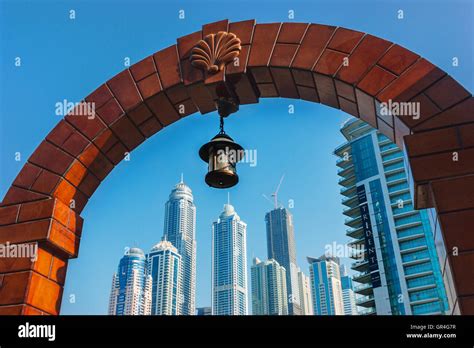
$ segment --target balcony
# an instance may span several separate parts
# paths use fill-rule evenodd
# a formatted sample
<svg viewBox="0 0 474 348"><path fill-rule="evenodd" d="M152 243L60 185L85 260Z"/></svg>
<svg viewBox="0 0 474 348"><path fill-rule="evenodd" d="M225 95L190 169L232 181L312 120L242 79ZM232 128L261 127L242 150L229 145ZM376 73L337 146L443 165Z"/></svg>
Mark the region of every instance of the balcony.
<svg viewBox="0 0 474 348"><path fill-rule="evenodd" d="M362 227L362 223L361 216L359 216L355 218L349 218L345 219L345 225L346 225L353 228L357 228Z"/></svg>
<svg viewBox="0 0 474 348"><path fill-rule="evenodd" d="M359 306L367 308L369 307L373 307L375 306L375 302L374 295L370 295L366 296L363 296L357 299L356 301L356 305Z"/></svg>
<svg viewBox="0 0 474 348"><path fill-rule="evenodd" d="M355 173L353 173L353 174L347 177L342 177L344 178L339 179L338 184L344 187L351 187L355 185L356 184L356 180Z"/></svg>
<svg viewBox="0 0 474 348"><path fill-rule="evenodd" d="M359 310L358 313L360 315L376 315L376 309L373 307L368 309L363 310Z"/></svg>
<svg viewBox="0 0 474 348"><path fill-rule="evenodd" d="M360 215L360 211L359 206L354 206L356 207L351 207L343 210L343 214L350 217L354 218Z"/></svg>
<svg viewBox="0 0 474 348"><path fill-rule="evenodd" d="M368 260L363 260L361 261L357 261L352 263L351 265L351 269L358 272L367 273L368 267Z"/></svg>
<svg viewBox="0 0 474 348"><path fill-rule="evenodd" d="M367 283L371 282L371 273L367 271L366 271L359 274L353 276L353 280L354 282L363 283Z"/></svg>
<svg viewBox="0 0 474 348"><path fill-rule="evenodd" d="M348 207L352 208L359 205L358 199L356 194L354 196L342 199L342 204Z"/></svg>
<svg viewBox="0 0 474 348"><path fill-rule="evenodd" d="M356 196L356 189L355 185L347 188L345 187L340 190L340 193L343 195L347 197L351 197Z"/></svg>
<svg viewBox="0 0 474 348"><path fill-rule="evenodd" d="M362 284L354 287L354 292L360 295L367 296L373 295L373 289L372 284L368 283L369 284Z"/></svg>
<svg viewBox="0 0 474 348"><path fill-rule="evenodd" d="M427 245L426 244L424 245L416 246L406 249L400 250L400 253L403 254L410 253L427 249Z"/></svg>
<svg viewBox="0 0 474 348"><path fill-rule="evenodd" d="M354 168L353 164L350 165L338 171L338 175L345 178L346 177L348 177L354 175Z"/></svg>
<svg viewBox="0 0 474 348"><path fill-rule="evenodd" d="M346 234L347 236L355 239L359 239L363 238L363 228L361 227L357 228L354 228L346 230Z"/></svg>

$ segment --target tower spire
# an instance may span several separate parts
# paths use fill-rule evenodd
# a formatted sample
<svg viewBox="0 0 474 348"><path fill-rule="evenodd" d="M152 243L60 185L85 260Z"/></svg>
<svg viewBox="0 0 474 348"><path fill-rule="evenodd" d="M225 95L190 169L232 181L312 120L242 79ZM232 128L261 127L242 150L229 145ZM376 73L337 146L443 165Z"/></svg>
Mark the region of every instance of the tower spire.
<svg viewBox="0 0 474 348"><path fill-rule="evenodd" d="M181 174L180 183L184 183L184 176L182 172Z"/></svg>

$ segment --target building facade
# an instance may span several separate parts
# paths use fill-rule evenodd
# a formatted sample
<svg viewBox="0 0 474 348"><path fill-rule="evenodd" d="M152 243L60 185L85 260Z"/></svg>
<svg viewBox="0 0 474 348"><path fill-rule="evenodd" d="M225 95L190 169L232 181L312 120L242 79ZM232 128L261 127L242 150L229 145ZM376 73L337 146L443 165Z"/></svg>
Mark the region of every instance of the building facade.
<svg viewBox="0 0 474 348"><path fill-rule="evenodd" d="M196 215L196 208L193 201L193 197L191 189L181 180L174 188L169 196L169 200L165 204L164 239L172 243L176 248L181 257L182 300L180 313L183 315L195 315L196 273L196 242L195 237Z"/></svg>
<svg viewBox="0 0 474 348"><path fill-rule="evenodd" d="M213 315L212 314L212 307L199 307L197 308L196 309L196 315L201 316Z"/></svg>
<svg viewBox="0 0 474 348"><path fill-rule="evenodd" d="M272 260L262 261L255 257L251 269L252 303L252 313L255 315L288 315L288 304L286 284L286 271L284 267L280 266L276 260Z"/></svg>
<svg viewBox="0 0 474 348"><path fill-rule="evenodd" d="M298 315L302 314L299 295L298 280L298 268L296 260L296 248L294 236L293 216L288 209L280 207L267 213L265 216L267 239L267 245L268 259L275 259L279 264L285 268L287 280L287 294L289 305L289 315Z"/></svg>
<svg viewBox="0 0 474 348"><path fill-rule="evenodd" d="M342 294L344 310L344 315L358 315L356 303L355 294L353 288L352 278L348 275L341 275L341 282Z"/></svg>
<svg viewBox="0 0 474 348"><path fill-rule="evenodd" d="M301 312L302 315L313 315L314 313L312 297L311 288L311 282L310 277L305 275L301 270L298 270L298 283L299 293Z"/></svg>
<svg viewBox="0 0 474 348"><path fill-rule="evenodd" d="M149 315L151 311L151 277L147 274L146 261L145 255L141 249L137 248L130 248L125 253L119 263L118 270L113 276L108 313L110 315Z"/></svg>
<svg viewBox="0 0 474 348"><path fill-rule="evenodd" d="M309 265L313 302L314 315L344 315L344 307L342 295L342 290L339 269L339 260L336 258L325 256L319 258L307 257Z"/></svg>
<svg viewBox="0 0 474 348"><path fill-rule="evenodd" d="M150 274L152 279L151 304L151 315L180 315L182 309L181 305L183 296L181 285L182 280L181 263L182 259L178 252L176 247L173 246L171 242L164 240L153 247L147 257L148 274Z"/></svg>
<svg viewBox="0 0 474 348"><path fill-rule="evenodd" d="M355 284L354 290L358 295L357 302L360 314L410 315L427 314L441 314L449 310L432 233L432 228L427 211L414 209L409 187L404 154L390 139L359 119L352 119L344 124L341 131L347 141L334 151L339 158L336 164L339 168L342 202L345 208L343 212L347 217L345 224L349 227L346 233L352 240L350 245L362 247L363 251L353 256L355 260L351 268L359 273L352 278Z"/></svg>
<svg viewBox="0 0 474 348"><path fill-rule="evenodd" d="M236 212L233 206L229 204L224 204L224 210L220 215L217 221L213 223L212 228L212 311L213 315L248 315L248 309L246 247L246 223L242 221Z"/></svg>

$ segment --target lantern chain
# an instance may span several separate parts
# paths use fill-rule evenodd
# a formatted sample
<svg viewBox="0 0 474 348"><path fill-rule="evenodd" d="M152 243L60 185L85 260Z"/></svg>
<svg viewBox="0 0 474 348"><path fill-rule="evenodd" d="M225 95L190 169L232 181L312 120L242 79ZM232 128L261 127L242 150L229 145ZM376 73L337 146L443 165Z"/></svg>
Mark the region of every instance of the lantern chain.
<svg viewBox="0 0 474 348"><path fill-rule="evenodd" d="M219 134L225 134L224 127L224 117L222 116L220 116L220 130Z"/></svg>

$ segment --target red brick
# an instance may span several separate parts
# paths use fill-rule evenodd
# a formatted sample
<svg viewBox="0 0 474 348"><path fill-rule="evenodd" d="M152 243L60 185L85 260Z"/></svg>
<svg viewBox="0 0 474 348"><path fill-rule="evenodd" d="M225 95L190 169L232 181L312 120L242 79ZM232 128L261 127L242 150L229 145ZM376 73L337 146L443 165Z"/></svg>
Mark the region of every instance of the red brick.
<svg viewBox="0 0 474 348"><path fill-rule="evenodd" d="M453 127L444 129L421 133L416 134L405 137L405 144L409 157L424 155L434 153L454 150L460 148L460 145L457 134L456 129Z"/></svg>
<svg viewBox="0 0 474 348"><path fill-rule="evenodd" d="M335 80L335 84L336 90L338 95L343 97L346 99L355 103L356 101L354 89L355 88L351 85L350 85L338 80Z"/></svg>
<svg viewBox="0 0 474 348"><path fill-rule="evenodd" d="M474 209L444 214L440 214L439 218L447 250L451 250L455 247L461 252L469 250L474 250L474 232L466 233L466 231L474 231Z"/></svg>
<svg viewBox="0 0 474 348"><path fill-rule="evenodd" d="M73 208L72 202L74 202L74 211L79 214L84 208L88 201L88 197L83 193L71 184L66 180L62 179L55 190L53 195L60 200L65 204Z"/></svg>
<svg viewBox="0 0 474 348"><path fill-rule="evenodd" d="M70 114L65 117L65 120L72 125L77 129L85 136L90 140L94 139L97 135L106 128L106 127L98 117L90 118L85 116L81 116L75 115Z"/></svg>
<svg viewBox="0 0 474 348"><path fill-rule="evenodd" d="M94 144L90 144L80 156L79 159L89 170L95 174L95 176L102 180L108 175L113 168L113 165L109 161L99 150Z"/></svg>
<svg viewBox="0 0 474 348"><path fill-rule="evenodd" d="M343 63L344 58L348 56L344 54L336 51L326 49L318 60L314 69L315 72L332 76L336 73Z"/></svg>
<svg viewBox="0 0 474 348"><path fill-rule="evenodd" d="M114 133L126 147L130 150L134 149L145 140L144 136L140 133L130 120L127 117L123 117L111 126Z"/></svg>
<svg viewBox="0 0 474 348"><path fill-rule="evenodd" d="M341 97L338 98L339 101L340 109L345 112L354 116L356 117L360 116L358 114L357 104L351 101Z"/></svg>
<svg viewBox="0 0 474 348"><path fill-rule="evenodd" d="M299 44L302 40L305 33L308 27L308 23L283 23L280 30L277 41L279 43L288 43Z"/></svg>
<svg viewBox="0 0 474 348"><path fill-rule="evenodd" d="M259 84L257 85L260 92L260 97L264 98L271 97L277 97L279 96L275 86L272 84Z"/></svg>
<svg viewBox="0 0 474 348"><path fill-rule="evenodd" d="M409 100L419 93L421 92L434 82L442 77L445 73L426 60L420 59L412 66L402 74L399 78L395 80L378 95L377 99L381 101L387 101L391 99L394 101L405 101Z"/></svg>
<svg viewBox="0 0 474 348"><path fill-rule="evenodd" d="M328 48L347 53L353 52L352 51L364 35L364 33L339 27L336 31L328 44Z"/></svg>
<svg viewBox="0 0 474 348"><path fill-rule="evenodd" d="M191 34L181 37L177 39L177 47L179 55L179 59L182 60L187 59L190 57L191 53L192 50L197 43L202 39L203 39L201 31L198 31Z"/></svg>
<svg viewBox="0 0 474 348"><path fill-rule="evenodd" d="M250 44L252 39L255 22L255 20L245 20L247 21L234 22L229 24L229 32L231 32L235 34L241 41L241 45L246 45Z"/></svg>
<svg viewBox="0 0 474 348"><path fill-rule="evenodd" d="M0 226L12 224L16 222L17 220L20 205L11 205L13 206L0 207Z"/></svg>
<svg viewBox="0 0 474 348"><path fill-rule="evenodd" d="M415 132L427 130L442 127L455 125L474 121L474 98L471 97L447 110L442 112L423 122L416 126L414 129Z"/></svg>
<svg viewBox="0 0 474 348"><path fill-rule="evenodd" d="M126 155L129 151L128 150L121 142L117 142L106 154L108 159L115 165L116 165L123 160Z"/></svg>
<svg viewBox="0 0 474 348"><path fill-rule="evenodd" d="M467 176L446 180L434 181L431 185L436 204L438 214L454 211L474 208L474 175Z"/></svg>
<svg viewBox="0 0 474 348"><path fill-rule="evenodd" d="M386 123L386 122L379 118L377 118L377 122L378 128L379 131L386 136L392 141L396 140L395 139L394 136L394 131L393 127Z"/></svg>
<svg viewBox="0 0 474 348"><path fill-rule="evenodd" d="M105 154L119 141L117 138L110 129L111 128L107 128L107 129L94 139L93 143Z"/></svg>
<svg viewBox="0 0 474 348"><path fill-rule="evenodd" d="M470 93L466 90L456 81L450 76L446 76L440 80L426 90L425 93L430 99L434 101L438 107L442 110L444 110L463 100L470 96Z"/></svg>
<svg viewBox="0 0 474 348"><path fill-rule="evenodd" d="M276 39L280 27L280 23L273 23L269 24L257 24L254 31L253 40L248 63L248 66L268 66L271 56L271 55Z"/></svg>
<svg viewBox="0 0 474 348"><path fill-rule="evenodd" d="M298 47L298 45L290 44L276 44L271 57L270 64L271 66L284 67L289 67L292 61Z"/></svg>
<svg viewBox="0 0 474 348"><path fill-rule="evenodd" d="M198 111L197 107L196 107L191 99L188 99L178 103L174 106L178 113L181 117L185 117L186 116L194 113ZM185 109L182 109L180 108L182 107ZM183 110L185 111L183 112L182 110Z"/></svg>
<svg viewBox="0 0 474 348"><path fill-rule="evenodd" d="M163 128L163 127L156 118L152 117L139 126L140 129L143 134L148 138Z"/></svg>
<svg viewBox="0 0 474 348"><path fill-rule="evenodd" d="M46 194L50 195L58 183L60 179L60 176L46 170L42 170L42 171L36 180L32 187L32 191L33 190Z"/></svg>
<svg viewBox="0 0 474 348"><path fill-rule="evenodd" d="M314 87L311 87L297 86L297 89L301 99L311 101L318 103L320 102L319 99L319 98Z"/></svg>
<svg viewBox="0 0 474 348"><path fill-rule="evenodd" d="M358 84L357 87L369 94L373 96L377 95L377 94L394 80L396 76L384 69L377 66L374 66L365 76Z"/></svg>
<svg viewBox="0 0 474 348"><path fill-rule="evenodd" d="M146 58L135 64L130 67L130 70L135 81L139 81L148 76L156 72L154 64L153 58L154 57L150 56Z"/></svg>
<svg viewBox="0 0 474 348"><path fill-rule="evenodd" d="M201 84L195 84L189 87L188 88L188 92L194 104L199 110L203 114L216 110L215 103L213 98L208 88L204 84L200 83ZM160 121L162 121L162 117L158 117ZM167 117L172 116L171 114ZM167 123L161 122L163 124Z"/></svg>
<svg viewBox="0 0 474 348"><path fill-rule="evenodd" d="M349 58L349 66L342 66L336 75L339 79L351 84L357 83L380 58L393 43L378 38L371 35L366 35L354 51Z"/></svg>
<svg viewBox="0 0 474 348"><path fill-rule="evenodd" d="M13 183L13 185L18 186L24 188L30 188L33 184L41 171L41 168L38 167L30 163L25 163L25 164L18 175Z"/></svg>
<svg viewBox="0 0 474 348"><path fill-rule="evenodd" d="M70 165L74 159L73 157L60 150L60 149L48 142L47 141L43 141L34 152L29 159L29 161L40 166L48 169L55 173L62 175Z"/></svg>
<svg viewBox="0 0 474 348"><path fill-rule="evenodd" d="M117 120L124 115L124 112L119 104L116 99L111 99L99 109L98 108L97 113L102 120L103 120L105 124L109 125L113 123Z"/></svg>
<svg viewBox="0 0 474 348"><path fill-rule="evenodd" d="M339 108L339 104L338 101L335 87L334 82L332 78L324 75L318 74L314 74L314 79L316 84L317 90L321 103L335 108Z"/></svg>
<svg viewBox="0 0 474 348"><path fill-rule="evenodd" d="M213 23L209 23L202 26L202 32L203 37L204 37L209 34L216 33L220 31L228 31L228 20L222 20Z"/></svg>
<svg viewBox="0 0 474 348"><path fill-rule="evenodd" d="M46 195L34 192L28 190L13 186L11 186L7 192L0 206L3 205L9 205L38 200L49 198Z"/></svg>
<svg viewBox="0 0 474 348"><path fill-rule="evenodd" d="M140 106L133 110L128 112L128 117L137 125L141 124L142 123L152 117L154 117L152 113L145 104L141 104Z"/></svg>
<svg viewBox="0 0 474 348"><path fill-rule="evenodd" d="M315 86L313 78L312 73L306 70L292 69L293 78L294 78L296 84L301 86L310 87L314 88Z"/></svg>
<svg viewBox="0 0 474 348"><path fill-rule="evenodd" d="M377 121L375 109L375 100L369 95L356 88L356 96L359 114L361 119L370 124L372 127L377 129Z"/></svg>
<svg viewBox="0 0 474 348"><path fill-rule="evenodd" d="M271 67L271 72L275 82L275 85L278 91L279 97L294 98L298 99L299 95L293 80L291 72L288 68L275 68Z"/></svg>
<svg viewBox="0 0 474 348"><path fill-rule="evenodd" d="M178 84L182 82L180 74L180 66L177 51L176 45L173 45L154 54L153 57L159 74L163 89L166 89L174 85Z"/></svg>
<svg viewBox="0 0 474 348"><path fill-rule="evenodd" d="M395 44L390 48L384 56L380 59L378 63L379 65L397 75L400 75L419 58L419 56L408 50L400 46Z"/></svg>
<svg viewBox="0 0 474 348"><path fill-rule="evenodd" d="M103 84L87 97L84 99L88 102L95 103L95 109L99 108L104 104L110 99L114 97L113 96L110 91L107 85Z"/></svg>
<svg viewBox="0 0 474 348"><path fill-rule="evenodd" d="M299 49L292 64L292 67L303 69L312 69L315 63L323 51L335 31L336 27L316 24L311 24L306 32Z"/></svg>
<svg viewBox="0 0 474 348"><path fill-rule="evenodd" d="M474 252L469 252L461 253L458 255L450 255L448 256L450 263L457 296L469 296L474 294L474 282L472 281L474 278L474 267L469 267L468 265L474 265Z"/></svg>
<svg viewBox="0 0 474 348"><path fill-rule="evenodd" d="M110 80L107 83L111 90L122 107L126 111L131 109L137 105L142 102L141 98L136 87L136 85L131 75L129 70L125 70L115 76Z"/></svg>
<svg viewBox="0 0 474 348"><path fill-rule="evenodd" d="M157 74L153 74L144 79L138 83L138 87L143 99L147 99L158 93L162 90L159 79Z"/></svg>
<svg viewBox="0 0 474 348"><path fill-rule="evenodd" d="M471 124L463 125L458 127L460 132L461 142L463 147L473 147L474 145L474 123L469 123Z"/></svg>
<svg viewBox="0 0 474 348"><path fill-rule="evenodd" d="M162 124L166 126L174 122L180 118L178 114L164 93L161 93L151 98L146 102L151 111L155 114Z"/></svg>

